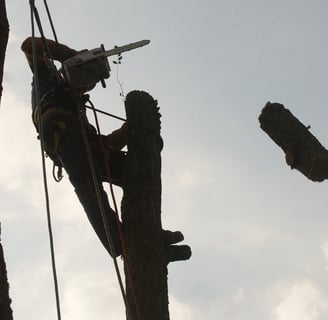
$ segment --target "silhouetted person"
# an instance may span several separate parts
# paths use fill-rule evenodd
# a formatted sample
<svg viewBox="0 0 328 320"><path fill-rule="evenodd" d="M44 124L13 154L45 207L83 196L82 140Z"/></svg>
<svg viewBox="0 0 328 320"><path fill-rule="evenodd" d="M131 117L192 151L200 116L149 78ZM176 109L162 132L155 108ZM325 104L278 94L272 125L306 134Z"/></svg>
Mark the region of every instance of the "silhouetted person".
<svg viewBox="0 0 328 320"><path fill-rule="evenodd" d="M88 142L92 150L98 187L101 193L102 201L110 228L110 232L113 242L113 248L110 248L93 182L82 129L78 117L79 107L84 105L84 100L83 92L79 95L70 87L59 72L51 66L50 59L62 62L77 54L76 50L50 40L45 40L46 50L41 38L35 38L34 42L36 54L36 66L33 65L32 37L28 37L22 44L21 48L25 54L32 71L37 70L38 89L36 86L36 75L33 76L32 89L32 113L33 121L39 134L42 133L46 152L56 163L64 168L87 215L90 222L102 243L110 254L115 257L121 254L121 246L117 224L114 212L110 207L107 196L101 183L107 180L106 170L99 144L99 137L103 140L106 150L105 156L110 168L112 183L121 187L125 154L119 151L127 144L127 128L125 124L120 128L107 136L98 137L95 128L85 121L85 125ZM40 99L40 104L38 107L36 98L37 88ZM41 121L39 121L39 114L41 114ZM40 122L42 127L39 127Z"/></svg>

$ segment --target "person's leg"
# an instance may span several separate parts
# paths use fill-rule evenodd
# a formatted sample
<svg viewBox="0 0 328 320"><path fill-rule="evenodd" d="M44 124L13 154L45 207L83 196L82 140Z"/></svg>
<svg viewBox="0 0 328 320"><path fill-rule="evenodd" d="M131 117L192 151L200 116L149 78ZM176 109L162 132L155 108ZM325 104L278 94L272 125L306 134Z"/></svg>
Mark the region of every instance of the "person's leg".
<svg viewBox="0 0 328 320"><path fill-rule="evenodd" d="M85 177L82 179L78 179L70 178L72 184L75 188L75 191L85 211L90 222L98 237L106 249L110 254L113 257L119 256L122 252L120 237L116 219L114 211L110 208L107 196L101 184L98 185L99 195L101 198L103 208L101 209L96 192L91 177ZM106 216L107 221L106 222L108 226L110 235L110 239L108 239L101 211L103 209Z"/></svg>
<svg viewBox="0 0 328 320"><path fill-rule="evenodd" d="M105 148L105 156L106 160L104 161L104 155L98 155L102 158L99 161L99 172L102 182L109 182L119 187L123 187L123 180L124 170L126 158L126 152L117 150L110 148Z"/></svg>
<svg viewBox="0 0 328 320"><path fill-rule="evenodd" d="M96 172L97 177L97 187L99 191L109 227L113 245L114 248L110 248L106 233L99 203L91 173L90 167L85 148L82 131L76 121L67 121L67 127L63 136L61 137L60 142L56 148L56 153L67 173L71 182L92 226L102 243L110 254L115 257L121 254L121 244L115 215L109 204L108 199L98 176L98 172ZM51 144L51 140L54 135L54 128L48 127L44 135L47 144ZM97 161L95 164L97 169Z"/></svg>

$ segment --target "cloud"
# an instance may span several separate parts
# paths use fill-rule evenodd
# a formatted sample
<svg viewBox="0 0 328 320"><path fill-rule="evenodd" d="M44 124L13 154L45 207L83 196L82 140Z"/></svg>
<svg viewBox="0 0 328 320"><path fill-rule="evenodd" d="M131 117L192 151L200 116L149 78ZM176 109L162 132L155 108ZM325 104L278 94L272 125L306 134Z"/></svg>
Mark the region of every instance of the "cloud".
<svg viewBox="0 0 328 320"><path fill-rule="evenodd" d="M236 315L240 313L246 301L246 296L245 289L241 287L237 287L229 293L224 297L218 297L201 305L200 304L183 302L177 297L173 295L170 295L170 316L172 319L187 320L197 320L201 318L205 313L208 320L227 319L236 319Z"/></svg>
<svg viewBox="0 0 328 320"><path fill-rule="evenodd" d="M0 171L0 177L2 184L6 186L7 190L12 190L18 188L26 187L24 178L31 178L35 173L35 169L40 158L40 154L31 118L31 112L30 105L26 101L20 100L14 92L14 88L5 88L1 102L0 117L0 144L2 152L1 155L1 162L3 170Z"/></svg>
<svg viewBox="0 0 328 320"><path fill-rule="evenodd" d="M11 44L16 44L20 41L21 41L20 37L16 34L14 32L10 32L8 42L8 46L13 45Z"/></svg>
<svg viewBox="0 0 328 320"><path fill-rule="evenodd" d="M328 272L328 241L327 241L323 243L321 247L321 249L326 259L326 264L327 262L326 268Z"/></svg>
<svg viewBox="0 0 328 320"><path fill-rule="evenodd" d="M11 272L9 273L10 285L10 295L13 301L12 304L15 319L24 319L26 314L34 314L34 320L41 320L52 316L55 312L55 308L53 296L53 286L51 282L51 270L48 261L34 257L33 264L30 264L25 261L20 263L20 265L14 271L13 268L7 269ZM12 281L13 278L16 281ZM36 310L36 305L37 307L37 313Z"/></svg>
<svg viewBox="0 0 328 320"><path fill-rule="evenodd" d="M41 164L41 154L38 140L36 138L36 133L31 120L31 111L29 102L19 99L15 92L14 88L7 86L4 91L1 103L0 116L0 137L1 159L0 181L1 185L0 189L1 191L0 195L3 205L1 208L3 212L0 214L8 218L13 215L20 216L19 212L32 212L37 215L39 211L44 208L44 199ZM34 208L30 211L29 208Z"/></svg>
<svg viewBox="0 0 328 320"><path fill-rule="evenodd" d="M172 319L187 320L199 319L198 315L199 316L200 316L199 311L195 310L195 307L192 307L192 306L182 302L176 296L172 295L171 295L169 299L169 306L170 316Z"/></svg>
<svg viewBox="0 0 328 320"><path fill-rule="evenodd" d="M71 275L67 282L63 291L63 317L70 319L88 320L92 318L96 319L105 318L125 319L125 310L123 300L120 291L116 282L111 279L106 273L88 271L90 272L80 272L75 275Z"/></svg>
<svg viewBox="0 0 328 320"><path fill-rule="evenodd" d="M281 292L281 300L274 309L274 320L323 320L328 318L328 297L323 294L315 284L308 280L303 280L284 288L283 292Z"/></svg>

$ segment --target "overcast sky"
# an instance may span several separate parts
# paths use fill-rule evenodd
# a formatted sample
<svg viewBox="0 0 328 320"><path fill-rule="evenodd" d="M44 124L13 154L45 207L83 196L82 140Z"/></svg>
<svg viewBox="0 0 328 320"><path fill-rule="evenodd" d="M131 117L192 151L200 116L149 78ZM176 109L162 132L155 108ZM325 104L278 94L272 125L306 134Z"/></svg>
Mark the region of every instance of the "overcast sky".
<svg viewBox="0 0 328 320"><path fill-rule="evenodd" d="M165 145L162 154L162 220L165 228L183 231L194 252L191 261L169 264L170 311L172 320L324 320L328 319L328 247L327 182L314 183L286 165L283 153L259 127L258 116L267 101L283 103L304 125L311 125L311 132L327 147L328 2L323 0L197 0L122 0L118 1L48 0L59 41L77 49L94 48L103 43L107 49L143 39L152 40L149 46L124 54L118 75L125 94L134 89L145 90L158 100L162 116L162 135ZM55 305L41 168L40 147L31 121L30 94L31 74L19 47L24 38L31 34L29 1L7 0L10 35L5 64L4 89L0 112L0 219L15 320L33 320L56 319ZM58 275L63 320L125 319L125 311L111 260L94 234L67 178L58 184L51 179L51 162L47 160ZM112 76L106 89L96 88L92 94L92 100L97 107L124 117L124 105L117 80L117 68L112 64ZM101 117L102 132L109 132L121 125L120 121ZM47 37L52 38L42 1L36 1ZM118 200L122 193L116 189Z"/></svg>

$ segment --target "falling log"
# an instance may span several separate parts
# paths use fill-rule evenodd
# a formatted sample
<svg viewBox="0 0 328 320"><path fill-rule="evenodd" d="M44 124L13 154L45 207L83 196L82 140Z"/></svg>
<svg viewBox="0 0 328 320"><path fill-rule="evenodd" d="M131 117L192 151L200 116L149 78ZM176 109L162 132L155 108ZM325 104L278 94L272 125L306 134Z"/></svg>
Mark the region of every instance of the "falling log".
<svg viewBox="0 0 328 320"><path fill-rule="evenodd" d="M310 128L304 125L287 109L281 104L268 102L263 109L259 117L260 126L280 148L284 151L287 164L293 169L295 169L299 171L309 179L316 182L320 182L328 178L328 152L312 134L309 130Z"/></svg>

